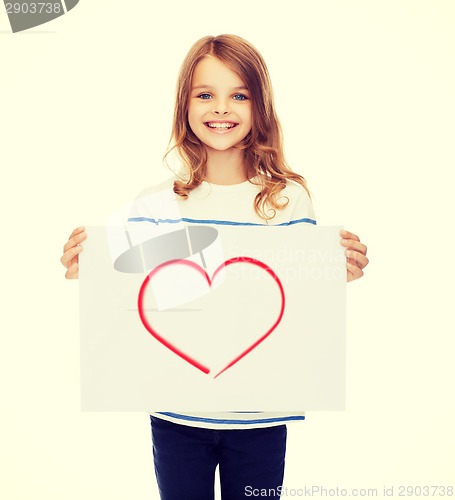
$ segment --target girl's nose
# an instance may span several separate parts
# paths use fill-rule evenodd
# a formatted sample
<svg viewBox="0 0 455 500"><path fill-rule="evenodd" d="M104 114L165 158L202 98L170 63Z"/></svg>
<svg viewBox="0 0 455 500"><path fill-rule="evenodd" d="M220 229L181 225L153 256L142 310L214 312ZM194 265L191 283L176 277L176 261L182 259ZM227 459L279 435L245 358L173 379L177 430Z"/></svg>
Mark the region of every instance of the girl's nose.
<svg viewBox="0 0 455 500"><path fill-rule="evenodd" d="M222 115L223 114L227 114L229 111L229 104L227 100L219 99L215 101L214 102L214 106L213 111L214 113Z"/></svg>

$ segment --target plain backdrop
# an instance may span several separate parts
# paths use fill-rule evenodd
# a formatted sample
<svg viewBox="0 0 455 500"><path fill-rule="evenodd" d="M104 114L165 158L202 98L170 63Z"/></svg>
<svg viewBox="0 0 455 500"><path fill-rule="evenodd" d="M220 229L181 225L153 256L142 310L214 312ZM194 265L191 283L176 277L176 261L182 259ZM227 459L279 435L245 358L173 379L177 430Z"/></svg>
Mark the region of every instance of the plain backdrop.
<svg viewBox="0 0 455 500"><path fill-rule="evenodd" d="M308 413L306 421L289 424L285 486L296 489L306 486L377 488L381 498L383 486L454 484L454 404L453 223L455 80L455 4L450 1L251 1L239 3L82 0L71 12L52 22L23 33L12 34L4 11L0 11L0 139L2 244L1 249L0 445L1 497L9 500L158 499L153 467L148 414L136 413L81 413L79 396L78 282L66 280L59 259L68 236L75 226L104 224L107 215L145 188L170 176L162 161L171 130L175 84L179 66L192 43L204 36L231 32L246 38L262 52L270 71L289 164L307 178L320 225L344 224L367 244L370 261L364 278L348 285L347 411Z"/></svg>

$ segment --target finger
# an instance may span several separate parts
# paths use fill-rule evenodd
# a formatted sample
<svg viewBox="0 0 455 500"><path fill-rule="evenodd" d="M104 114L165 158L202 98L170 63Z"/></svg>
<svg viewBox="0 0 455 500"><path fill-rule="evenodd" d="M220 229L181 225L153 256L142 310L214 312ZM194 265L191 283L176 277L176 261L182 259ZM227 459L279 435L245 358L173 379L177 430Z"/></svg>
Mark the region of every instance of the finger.
<svg viewBox="0 0 455 500"><path fill-rule="evenodd" d="M347 269L347 281L349 282L358 279L362 277L364 273L363 272L359 267L349 262L346 263Z"/></svg>
<svg viewBox="0 0 455 500"><path fill-rule="evenodd" d="M360 269L364 274L362 266L358 265L360 264L355 261L350 259L346 259L348 260L346 262Z"/></svg>
<svg viewBox="0 0 455 500"><path fill-rule="evenodd" d="M81 232L85 231L85 227L84 226L80 226L73 230L73 231L69 237L68 239L70 239L74 236L80 233Z"/></svg>
<svg viewBox="0 0 455 500"><path fill-rule="evenodd" d="M351 239L341 239L340 241L341 245L361 253L366 256L367 250L367 246L359 241Z"/></svg>
<svg viewBox="0 0 455 500"><path fill-rule="evenodd" d="M62 264L68 269L72 264L72 260L79 255L83 248L82 246L76 246L72 248L71 248L64 253L60 259Z"/></svg>
<svg viewBox="0 0 455 500"><path fill-rule="evenodd" d="M76 234L71 236L68 241L65 245L64 248L64 252L70 248L78 244L87 238L87 234L84 229Z"/></svg>
<svg viewBox="0 0 455 500"><path fill-rule="evenodd" d="M354 239L352 240L360 241L359 237L353 233L350 232L346 230L342 229L340 232L341 237L345 239Z"/></svg>
<svg viewBox="0 0 455 500"><path fill-rule="evenodd" d="M358 266L362 269L364 268L368 265L369 261L369 260L366 256L361 253L348 249L345 252L346 257L348 257L348 260Z"/></svg>
<svg viewBox="0 0 455 500"><path fill-rule="evenodd" d="M87 234L84 229L83 231L78 233L70 238L66 244L64 245L63 250L64 253L71 248L76 246L77 245L78 245L87 238Z"/></svg>
<svg viewBox="0 0 455 500"><path fill-rule="evenodd" d="M78 263L79 259L79 255L76 255L76 256L72 258L70 262L69 261L68 270L74 263Z"/></svg>
<svg viewBox="0 0 455 500"><path fill-rule="evenodd" d="M77 279L78 277L78 263L74 263L74 264L70 266L65 274L65 278L70 279Z"/></svg>

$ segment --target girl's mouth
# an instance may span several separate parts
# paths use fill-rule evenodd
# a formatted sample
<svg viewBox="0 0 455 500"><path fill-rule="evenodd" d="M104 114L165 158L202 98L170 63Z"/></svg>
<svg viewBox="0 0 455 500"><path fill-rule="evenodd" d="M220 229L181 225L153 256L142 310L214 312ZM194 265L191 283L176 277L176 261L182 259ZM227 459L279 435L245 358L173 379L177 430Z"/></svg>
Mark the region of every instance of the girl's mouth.
<svg viewBox="0 0 455 500"><path fill-rule="evenodd" d="M204 122L204 125L213 132L218 133L224 133L234 128L238 125L238 123L230 122Z"/></svg>

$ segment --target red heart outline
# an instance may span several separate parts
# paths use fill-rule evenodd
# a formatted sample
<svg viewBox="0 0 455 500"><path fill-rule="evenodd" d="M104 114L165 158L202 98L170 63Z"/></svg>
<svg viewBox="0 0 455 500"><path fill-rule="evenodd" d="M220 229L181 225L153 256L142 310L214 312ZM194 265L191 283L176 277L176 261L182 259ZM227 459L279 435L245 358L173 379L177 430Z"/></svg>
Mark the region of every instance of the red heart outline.
<svg viewBox="0 0 455 500"><path fill-rule="evenodd" d="M150 324L144 313L143 307L144 297L148 285L155 274L165 267L177 264L189 266L196 270L205 277L210 287L212 286L212 281L220 270L226 266L237 263L247 263L258 266L266 271L275 281L279 288L281 296L281 306L279 315L274 324L270 327L268 331L264 334L249 347L231 361L218 373L213 377L215 378L238 362L262 342L273 332L280 322L284 313L285 303L285 296L283 287L281 281L272 269L264 263L251 257L235 257L223 262L214 272L211 279L203 268L196 263L182 259L176 259L168 261L154 268L145 278L141 286L138 297L138 307L139 315L143 324L152 336L175 354L183 359L206 374L210 373L210 369L200 363L179 349L159 334L154 329Z"/></svg>

